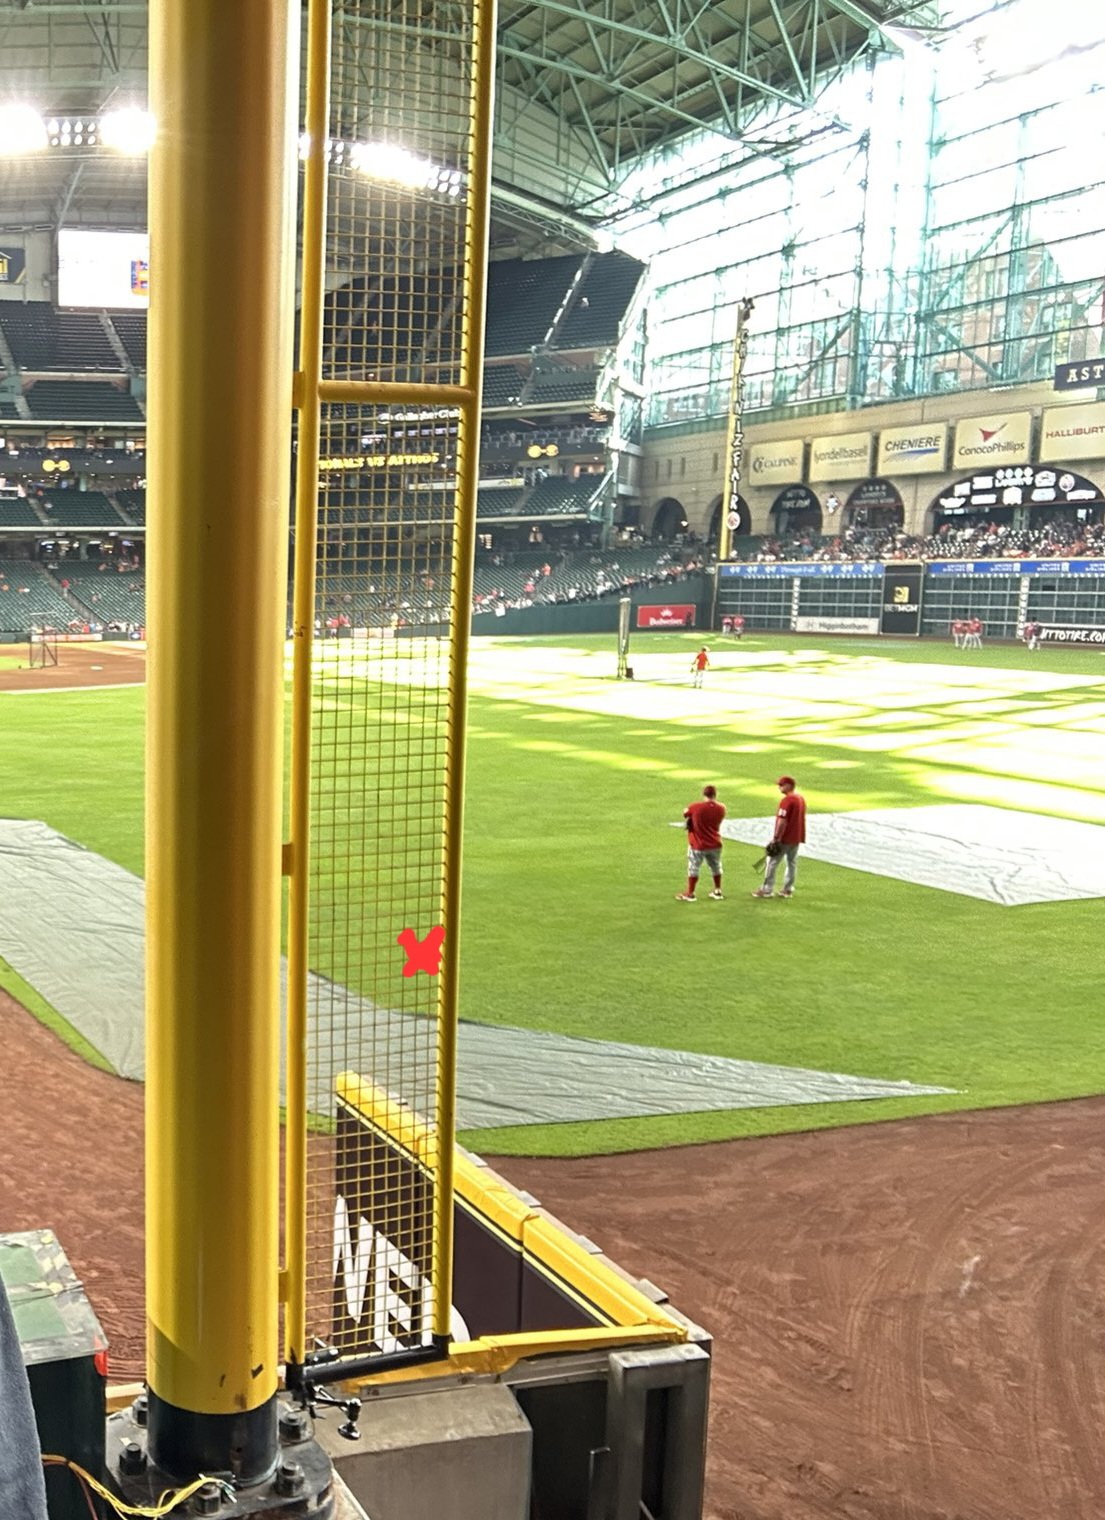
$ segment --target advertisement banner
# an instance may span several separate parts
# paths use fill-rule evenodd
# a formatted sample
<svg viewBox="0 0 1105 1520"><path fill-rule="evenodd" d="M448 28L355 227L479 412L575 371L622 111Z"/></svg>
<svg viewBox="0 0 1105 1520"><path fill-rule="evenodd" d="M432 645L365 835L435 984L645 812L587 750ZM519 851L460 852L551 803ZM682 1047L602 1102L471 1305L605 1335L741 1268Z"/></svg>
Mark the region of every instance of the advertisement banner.
<svg viewBox="0 0 1105 1520"><path fill-rule="evenodd" d="M1069 624L1067 625L1040 625L1039 639L1042 643L1061 644L1105 648L1105 626Z"/></svg>
<svg viewBox="0 0 1105 1520"><path fill-rule="evenodd" d="M20 284L24 282L26 274L26 253L24 249L12 247L0 247L0 284L9 285Z"/></svg>
<svg viewBox="0 0 1105 1520"><path fill-rule="evenodd" d="M1058 366L1054 374L1054 387L1056 391L1065 391L1105 387L1105 357L1096 359L1067 362Z"/></svg>
<svg viewBox="0 0 1105 1520"><path fill-rule="evenodd" d="M1013 559L994 561L941 561L928 563L928 574L933 575L1084 575L1105 578L1105 560L1029 560Z"/></svg>
<svg viewBox="0 0 1105 1520"><path fill-rule="evenodd" d="M747 467L744 473L745 483L753 485L782 485L801 480L803 471L804 443L800 438L775 442L750 444L747 449Z"/></svg>
<svg viewBox="0 0 1105 1520"><path fill-rule="evenodd" d="M793 620L794 631L804 633L858 635L878 635L880 631L880 622L878 618L797 616Z"/></svg>
<svg viewBox="0 0 1105 1520"><path fill-rule="evenodd" d="M1030 457L1032 413L1020 412L962 419L956 425L951 468L958 470L971 470L981 464L1019 465L1028 463Z"/></svg>
<svg viewBox="0 0 1105 1520"><path fill-rule="evenodd" d="M937 522L943 517L977 514L996 507L1045 506L1054 504L1077 505L1101 502L1104 494L1093 481L1076 473L1043 466L1003 466L983 474L973 475L955 482L932 501L931 509Z"/></svg>
<svg viewBox="0 0 1105 1520"><path fill-rule="evenodd" d="M1039 457L1041 461L1052 462L1105 457L1105 401L1081 405L1049 408L1043 412Z"/></svg>
<svg viewBox="0 0 1105 1520"><path fill-rule="evenodd" d="M876 475L901 477L942 471L945 467L948 428L946 423L924 423L909 427L898 427L880 432Z"/></svg>
<svg viewBox="0 0 1105 1520"><path fill-rule="evenodd" d="M874 578L882 575L885 567L882 562L829 562L801 561L792 563L776 562L763 563L755 562L722 565L718 567L721 579L738 578L746 579L843 578Z"/></svg>
<svg viewBox="0 0 1105 1520"><path fill-rule="evenodd" d="M813 439L811 446L807 479L812 483L866 477L869 473L872 442L872 433L860 432Z"/></svg>
<svg viewBox="0 0 1105 1520"><path fill-rule="evenodd" d="M696 611L696 604L657 604L637 606L637 620L636 625L638 629L653 629L691 627L695 625Z"/></svg>
<svg viewBox="0 0 1105 1520"><path fill-rule="evenodd" d="M904 636L919 636L920 630L925 565L921 562L903 562L884 567L883 600L880 628L880 633Z"/></svg>

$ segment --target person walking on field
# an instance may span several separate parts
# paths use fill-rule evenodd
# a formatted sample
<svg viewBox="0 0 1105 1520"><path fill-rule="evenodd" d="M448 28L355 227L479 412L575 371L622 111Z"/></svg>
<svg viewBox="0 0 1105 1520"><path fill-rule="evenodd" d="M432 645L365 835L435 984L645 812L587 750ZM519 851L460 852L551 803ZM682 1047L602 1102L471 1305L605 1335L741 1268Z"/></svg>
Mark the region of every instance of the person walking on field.
<svg viewBox="0 0 1105 1520"><path fill-rule="evenodd" d="M709 659L707 650L704 645L695 656L691 669L693 676L693 688L702 688L705 670L709 667Z"/></svg>
<svg viewBox="0 0 1105 1520"><path fill-rule="evenodd" d="M776 895L787 899L794 895L798 852L806 837L805 829L806 807L805 799L797 793L795 779L789 776L781 776L777 783L782 796L777 810L773 837L766 849L767 860L763 885L751 894L757 898L769 898L773 895L775 879L780 859L786 858L786 866L783 887Z"/></svg>
<svg viewBox="0 0 1105 1520"><path fill-rule="evenodd" d="M686 891L676 894L678 901L691 902L696 900L696 889L703 862L707 865L712 873L714 886L708 897L714 900L722 900L722 843L720 825L726 814L726 808L717 801L716 786L708 785L703 788L703 800L689 805L684 811L688 836L687 870L688 874Z"/></svg>

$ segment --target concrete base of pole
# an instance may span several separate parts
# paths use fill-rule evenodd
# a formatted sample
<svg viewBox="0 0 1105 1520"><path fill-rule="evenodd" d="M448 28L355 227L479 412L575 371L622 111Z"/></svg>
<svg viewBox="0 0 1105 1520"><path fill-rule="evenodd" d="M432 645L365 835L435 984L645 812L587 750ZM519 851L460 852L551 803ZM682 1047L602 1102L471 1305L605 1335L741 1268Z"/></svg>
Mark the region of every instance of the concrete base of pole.
<svg viewBox="0 0 1105 1520"><path fill-rule="evenodd" d="M209 1474L211 1481L194 1495L188 1506L188 1515L210 1515L222 1520L276 1520L285 1516L310 1516L312 1520L339 1520L331 1459L315 1440L311 1420L289 1402L273 1400L272 1417L279 1425L279 1449L275 1469L263 1481L239 1485L213 1464ZM151 1463L149 1456L150 1398L144 1394L127 1409L109 1417L107 1424L107 1482L131 1505L153 1505L166 1489L183 1487L182 1480ZM341 1514L350 1514L348 1504Z"/></svg>

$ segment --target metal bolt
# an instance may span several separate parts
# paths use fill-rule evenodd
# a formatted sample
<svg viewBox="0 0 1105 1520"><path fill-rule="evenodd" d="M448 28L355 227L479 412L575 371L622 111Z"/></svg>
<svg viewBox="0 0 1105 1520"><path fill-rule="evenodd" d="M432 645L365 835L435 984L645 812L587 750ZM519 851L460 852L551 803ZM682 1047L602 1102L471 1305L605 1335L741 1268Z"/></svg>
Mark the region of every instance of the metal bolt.
<svg viewBox="0 0 1105 1520"><path fill-rule="evenodd" d="M132 1406L132 1416L136 1425L142 1428L146 1428L148 1421L148 1395L144 1393L136 1397Z"/></svg>
<svg viewBox="0 0 1105 1520"><path fill-rule="evenodd" d="M144 1448L136 1441L125 1441L122 1447L119 1460L120 1472L125 1475L136 1475L142 1473L146 1466L146 1454Z"/></svg>
<svg viewBox="0 0 1105 1520"><path fill-rule="evenodd" d="M216 1482L212 1481L203 1484L193 1497L192 1504L193 1513L203 1515L216 1514L222 1506L222 1491L220 1485Z"/></svg>
<svg viewBox="0 0 1105 1520"><path fill-rule="evenodd" d="M304 1472L302 1467L299 1463L286 1459L279 1464L276 1475L275 1486L277 1493L286 1496L291 1495L299 1491L304 1483Z"/></svg>
<svg viewBox="0 0 1105 1520"><path fill-rule="evenodd" d="M281 1439L291 1442L298 1442L306 1439L309 1433L308 1421L306 1412L298 1407L284 1408L281 1412L279 1422L279 1434Z"/></svg>

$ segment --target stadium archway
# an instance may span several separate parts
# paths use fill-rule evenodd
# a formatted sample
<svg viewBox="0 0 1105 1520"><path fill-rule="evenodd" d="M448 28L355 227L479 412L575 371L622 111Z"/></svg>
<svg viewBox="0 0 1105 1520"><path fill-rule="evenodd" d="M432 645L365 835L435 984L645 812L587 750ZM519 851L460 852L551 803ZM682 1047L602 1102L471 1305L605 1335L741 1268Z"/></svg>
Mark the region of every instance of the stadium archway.
<svg viewBox="0 0 1105 1520"><path fill-rule="evenodd" d="M684 508L678 500L673 498L664 498L659 504L653 520L652 537L670 542L686 531L688 525Z"/></svg>
<svg viewBox="0 0 1105 1520"><path fill-rule="evenodd" d="M737 521L730 529L732 537L748 536L751 531L751 512L743 496L737 495L732 509ZM716 546L720 540L720 532L723 503L723 497L719 494L710 505L708 522L707 543Z"/></svg>
<svg viewBox="0 0 1105 1520"><path fill-rule="evenodd" d="M1095 482L1058 464L1030 466L1006 466L984 474L965 476L942 490L929 506L926 522L930 533L991 524L1027 530L1049 523L1086 524L1102 520L1105 492Z"/></svg>
<svg viewBox="0 0 1105 1520"><path fill-rule="evenodd" d="M792 485L784 488L777 496L771 507L771 514L774 530L778 534L801 532L822 532L822 510L819 498L805 485Z"/></svg>
<svg viewBox="0 0 1105 1520"><path fill-rule="evenodd" d="M892 482L878 477L860 482L848 497L843 514L844 526L849 527L884 530L898 530L904 526L904 505L901 495Z"/></svg>

